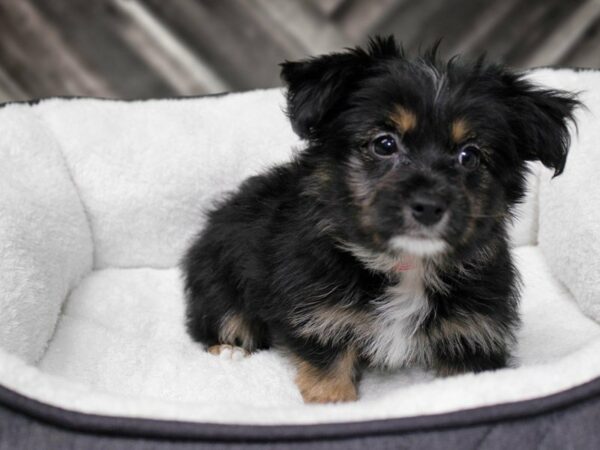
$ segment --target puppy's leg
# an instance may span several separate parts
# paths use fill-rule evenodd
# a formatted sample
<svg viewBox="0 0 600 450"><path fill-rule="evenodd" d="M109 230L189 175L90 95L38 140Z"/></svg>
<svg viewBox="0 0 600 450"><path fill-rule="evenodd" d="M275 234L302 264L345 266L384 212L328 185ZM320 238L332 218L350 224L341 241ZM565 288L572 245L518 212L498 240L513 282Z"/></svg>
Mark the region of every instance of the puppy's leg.
<svg viewBox="0 0 600 450"><path fill-rule="evenodd" d="M252 321L246 318L242 313L236 312L230 312L223 317L219 325L218 336L218 344L212 345L208 348L208 352L214 355L218 355L224 359L230 359L237 360L247 356L256 349L264 346L264 327L256 321Z"/></svg>
<svg viewBox="0 0 600 450"><path fill-rule="evenodd" d="M438 347L436 351L433 366L438 376L451 376L471 372L478 372L501 369L507 366L508 354L507 350L500 348L488 351L478 350L474 350L465 346L457 352L456 348L451 349L442 347Z"/></svg>
<svg viewBox="0 0 600 450"><path fill-rule="evenodd" d="M306 403L322 403L356 401L357 397L357 356L355 350L350 347L331 357L331 361L324 365L315 363L296 355L294 359L297 367L297 375L295 380Z"/></svg>

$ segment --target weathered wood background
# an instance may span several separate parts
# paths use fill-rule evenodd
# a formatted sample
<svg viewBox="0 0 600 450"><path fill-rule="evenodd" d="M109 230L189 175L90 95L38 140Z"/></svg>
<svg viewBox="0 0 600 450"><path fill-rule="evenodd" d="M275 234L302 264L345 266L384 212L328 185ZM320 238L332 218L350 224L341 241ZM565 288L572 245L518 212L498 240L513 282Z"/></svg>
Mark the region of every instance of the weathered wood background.
<svg viewBox="0 0 600 450"><path fill-rule="evenodd" d="M443 36L442 52L447 55L458 53L477 55L484 51L491 57L517 67L556 65L600 67L600 0L129 0L0 0L0 101L59 95L74 95L131 98L190 95L279 85L278 62L335 50L365 41L368 35L376 33L394 33L412 52Z"/></svg>

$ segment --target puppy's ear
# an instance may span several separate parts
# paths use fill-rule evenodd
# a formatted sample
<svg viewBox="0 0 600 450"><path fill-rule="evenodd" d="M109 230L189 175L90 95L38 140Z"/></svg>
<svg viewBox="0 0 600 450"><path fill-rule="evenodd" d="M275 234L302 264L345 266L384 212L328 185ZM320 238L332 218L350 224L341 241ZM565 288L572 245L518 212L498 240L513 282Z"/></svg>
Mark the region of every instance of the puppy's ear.
<svg viewBox="0 0 600 450"><path fill-rule="evenodd" d="M347 95L365 75L368 68L377 60L402 56L402 51L396 44L392 36L385 38L376 37L370 40L368 48L365 50L359 47L349 50L345 53L334 53L297 62L286 62L281 65L281 77L288 86L287 97L287 113L291 121L294 131L303 139L317 139L321 126L344 107Z"/></svg>
<svg viewBox="0 0 600 450"><path fill-rule="evenodd" d="M524 160L531 161L540 160L546 167L554 169L554 177L563 173L570 144L569 121L574 123L574 110L581 105L575 94L559 90L543 89L524 79L522 75L509 74L504 77L509 87L509 103L512 127L517 138L521 156Z"/></svg>

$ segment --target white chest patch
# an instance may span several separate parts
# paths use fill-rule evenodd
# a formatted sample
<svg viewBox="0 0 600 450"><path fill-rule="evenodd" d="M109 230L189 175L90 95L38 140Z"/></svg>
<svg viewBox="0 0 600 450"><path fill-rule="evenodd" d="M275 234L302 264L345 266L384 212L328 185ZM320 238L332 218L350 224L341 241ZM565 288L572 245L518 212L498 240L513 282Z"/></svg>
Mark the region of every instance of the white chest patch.
<svg viewBox="0 0 600 450"><path fill-rule="evenodd" d="M420 349L416 342L415 335L420 326L430 311L431 307L424 288L425 266L420 262L416 262L413 267L402 274L402 280L397 284L388 288L384 295L376 300L373 334L366 348L366 353L371 360L373 365L391 368L397 368L411 361L420 361L422 357L421 352L425 349Z"/></svg>
<svg viewBox="0 0 600 450"><path fill-rule="evenodd" d="M390 286L382 296L373 301L374 307L373 317L368 336L364 336L363 352L370 360L372 365L389 368L398 368L408 363L423 362L429 349L423 347L423 342L417 342L416 333L432 309L425 288L425 284L442 292L447 288L439 278L432 264L422 257L411 255L409 268L401 273L401 279L397 284ZM362 247L348 244L345 248L350 251L368 267L372 269L387 272L393 271L399 266L405 266L406 259L397 259L381 253L374 253Z"/></svg>

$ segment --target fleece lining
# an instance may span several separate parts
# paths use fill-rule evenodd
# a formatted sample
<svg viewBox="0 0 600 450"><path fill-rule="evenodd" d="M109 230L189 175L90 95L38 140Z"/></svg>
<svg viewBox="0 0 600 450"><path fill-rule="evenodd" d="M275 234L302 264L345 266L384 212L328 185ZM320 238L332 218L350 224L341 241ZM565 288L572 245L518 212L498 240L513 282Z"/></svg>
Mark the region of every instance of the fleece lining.
<svg viewBox="0 0 600 450"><path fill-rule="evenodd" d="M293 381L295 371L287 359L273 351L259 352L241 361L227 361L209 354L184 333L181 273L176 265L190 241L203 224L203 211L243 179L273 164L287 160L300 145L284 116L282 91L275 89L209 98L131 102L54 99L34 105L8 105L0 111L0 204L3 210L0 222L0 385L42 402L76 411L108 415L241 424L309 424L394 418L440 413L540 397L580 385L600 376L600 282L599 213L591 202L600 198L591 170L600 163L595 145L595 118L600 108L600 73L540 70L530 76L550 86L581 90L588 110L578 111L579 131L564 175L550 182L547 170L533 164L529 192L511 232L513 252L524 281L522 306L523 326L518 335L515 366L499 371L437 379L430 373L415 369L366 373L360 385L360 401L334 405L304 405Z"/></svg>

